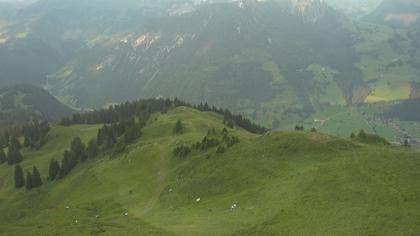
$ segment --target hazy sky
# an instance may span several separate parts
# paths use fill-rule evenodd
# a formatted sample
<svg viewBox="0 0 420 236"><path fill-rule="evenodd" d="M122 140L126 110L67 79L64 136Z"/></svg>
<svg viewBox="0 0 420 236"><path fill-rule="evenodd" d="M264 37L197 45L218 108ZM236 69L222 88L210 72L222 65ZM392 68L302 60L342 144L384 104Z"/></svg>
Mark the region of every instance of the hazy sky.
<svg viewBox="0 0 420 236"><path fill-rule="evenodd" d="M25 2L29 3L37 1L38 0L0 0L0 2L4 2L17 3L27 3Z"/></svg>
<svg viewBox="0 0 420 236"><path fill-rule="evenodd" d="M379 4L382 0L323 0L325 1L332 6L345 9L356 9L360 10L363 9L367 10L371 10ZM14 3L21 3L19 4L26 3L32 3L40 0L0 0L0 4L1 2ZM167 0L169 3L173 0ZM201 0L195 0L196 2L199 1L203 1ZM120 0L115 0L116 3Z"/></svg>

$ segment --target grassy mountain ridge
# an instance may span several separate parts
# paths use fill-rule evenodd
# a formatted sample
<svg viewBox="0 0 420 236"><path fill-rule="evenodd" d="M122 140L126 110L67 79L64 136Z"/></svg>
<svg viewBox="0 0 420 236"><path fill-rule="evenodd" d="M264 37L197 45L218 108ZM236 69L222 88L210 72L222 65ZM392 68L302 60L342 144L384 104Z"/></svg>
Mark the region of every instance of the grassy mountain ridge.
<svg viewBox="0 0 420 236"><path fill-rule="evenodd" d="M107 156L99 157L77 166L70 175L62 180L44 184L41 188L28 192L24 190L14 190L12 181L13 171L9 166L0 166L0 223L3 235L67 235L82 234L125 235L129 234L158 235L270 235L284 234L305 235L321 234L326 235L380 235L417 234L420 230L417 222L420 217L418 200L419 194L418 168L420 164L418 152L408 149L341 139L319 133L295 132L277 132L270 135L255 135L236 128L227 131L239 137L240 142L222 154L217 154L213 148L207 151L194 151L185 158L173 157L172 150L178 144L191 144L202 139L210 129L220 130L225 127L220 116L210 112L201 112L188 108L180 107L163 114L154 114L149 120L139 141L129 146L126 152L112 158ZM79 125L67 127L54 127L49 134L47 144L38 151L24 150L25 160L21 163L25 170L37 165L45 178L50 158L58 158L74 136L79 134L85 142L96 135L97 125ZM184 134L177 135L172 132L177 120L181 120L185 126ZM234 202L238 206L234 211L229 210ZM198 204L196 198L202 199Z"/></svg>
<svg viewBox="0 0 420 236"><path fill-rule="evenodd" d="M76 111L62 104L46 91L40 88L30 85L18 85L16 86L8 87L0 89L0 125L9 125L26 123L34 119L51 121L54 120L59 120L61 117L70 115Z"/></svg>

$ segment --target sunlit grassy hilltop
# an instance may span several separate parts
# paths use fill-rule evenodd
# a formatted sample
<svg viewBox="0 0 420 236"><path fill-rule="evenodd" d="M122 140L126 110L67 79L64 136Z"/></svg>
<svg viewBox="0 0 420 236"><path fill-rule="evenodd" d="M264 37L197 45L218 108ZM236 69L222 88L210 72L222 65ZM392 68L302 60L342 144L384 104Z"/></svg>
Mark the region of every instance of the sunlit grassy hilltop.
<svg viewBox="0 0 420 236"><path fill-rule="evenodd" d="M202 139L210 129L222 130L225 126L218 114L180 107L163 114L155 114L149 120L140 139L129 147L125 153L115 156L100 156L80 164L64 179L52 182L44 181L44 185L31 191L14 189L13 176L14 167L4 165L0 166L0 235L218 235L416 235L420 233L420 171L420 153L408 149L379 144L370 144L347 140L312 132L278 132L268 135L254 135L239 128L227 129L230 134L239 137L240 142L219 155L214 148L207 151L194 151L184 158L172 155L173 148L182 143L189 145ZM48 164L52 158L61 159L62 153L68 146L72 138L78 135L86 142L93 137L100 126L80 125L67 127L56 126L48 133L48 143L38 151L24 150L25 160L21 163L25 170L35 165L39 168L43 177L47 176ZM177 120L181 120L185 127L184 134L175 135L173 129ZM238 205L231 211L232 204Z"/></svg>

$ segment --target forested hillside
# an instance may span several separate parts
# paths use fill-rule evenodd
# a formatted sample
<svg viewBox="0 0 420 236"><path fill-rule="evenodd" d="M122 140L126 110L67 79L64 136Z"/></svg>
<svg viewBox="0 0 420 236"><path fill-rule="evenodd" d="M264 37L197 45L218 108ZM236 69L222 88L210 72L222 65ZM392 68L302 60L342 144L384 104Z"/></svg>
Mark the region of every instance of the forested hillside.
<svg viewBox="0 0 420 236"><path fill-rule="evenodd" d="M35 120L57 121L61 118L69 115L75 112L74 110L62 104L55 98L46 91L40 88L30 85L16 85L18 86L8 87L0 89L0 126L13 125L26 123Z"/></svg>

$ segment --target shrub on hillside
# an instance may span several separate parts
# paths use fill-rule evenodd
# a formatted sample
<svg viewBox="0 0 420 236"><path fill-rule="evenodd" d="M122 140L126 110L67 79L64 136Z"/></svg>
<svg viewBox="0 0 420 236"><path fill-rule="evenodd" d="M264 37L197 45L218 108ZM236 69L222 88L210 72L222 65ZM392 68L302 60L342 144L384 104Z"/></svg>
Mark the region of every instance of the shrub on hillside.
<svg viewBox="0 0 420 236"><path fill-rule="evenodd" d="M173 151L173 154L176 156L180 157L184 157L188 156L191 151L191 147L190 149L189 147L184 145L179 145L181 146L177 146Z"/></svg>
<svg viewBox="0 0 420 236"><path fill-rule="evenodd" d="M368 134L363 130L361 130L355 139L360 142L371 144L375 144L390 145L390 143L384 138L380 136L373 134Z"/></svg>
<svg viewBox="0 0 420 236"><path fill-rule="evenodd" d="M181 121L179 120L178 120L174 128L174 133L177 134L182 134L184 130L184 127Z"/></svg>

